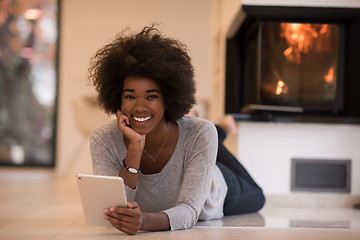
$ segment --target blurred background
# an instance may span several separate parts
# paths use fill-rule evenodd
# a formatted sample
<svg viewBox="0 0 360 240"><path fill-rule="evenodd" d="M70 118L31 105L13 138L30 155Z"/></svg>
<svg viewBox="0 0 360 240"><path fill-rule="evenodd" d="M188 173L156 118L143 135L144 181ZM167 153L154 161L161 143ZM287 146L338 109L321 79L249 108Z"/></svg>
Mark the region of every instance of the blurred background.
<svg viewBox="0 0 360 240"><path fill-rule="evenodd" d="M178 39L187 46L194 65L197 85L197 109L201 116L216 123L224 119L225 91L225 42L229 30L239 16L242 1L234 0L178 0L61 0L59 7L53 14L59 13L59 20L53 15L50 22L59 21L59 35L51 35L59 38L58 52L53 48L47 50L53 54L58 53L58 57L52 57L53 72L58 70L57 74L50 71L46 78L49 82L38 82L40 95L51 100L51 108L46 108L46 104L42 104L41 111L50 111L55 121L47 122L49 118L42 118L44 128L42 132L44 140L48 139L47 144L55 146L54 152L50 152L54 172L59 175L73 175L77 173L91 173L92 169L89 148L89 137L95 128L115 118L107 115L97 106L95 90L87 83L89 61L98 49L111 41L117 33L128 27L134 31L139 31L145 26L156 22L160 23L159 28L164 34ZM355 124L287 123L242 121L237 123L238 132L228 137L226 144L240 160L264 189L265 193L282 196L291 193L291 158L341 159L351 160L351 188L348 194L326 195L343 202L344 198L360 195L360 152L359 148L360 138L360 126ZM58 6L56 1L3 1L0 4L12 2L30 2L36 5L45 2L50 6ZM25 155L23 149L14 152L18 159L15 165L21 165ZM342 1L332 0L327 2L319 0L319 4L339 5ZM360 7L356 0L348 0L347 3ZM54 39L48 38L47 44L55 44ZM310 5L315 1L302 0ZM41 110L34 108L29 112L37 112ZM6 85L0 85L2 92ZM20 132L28 131L19 127ZM262 0L269 4L273 1ZM308 194L300 198L307 199ZM50 85L47 90L42 87ZM26 20L31 23L36 20ZM0 15L0 20L4 15ZM56 85L56 75L58 80ZM50 98L45 93L50 94Z"/></svg>

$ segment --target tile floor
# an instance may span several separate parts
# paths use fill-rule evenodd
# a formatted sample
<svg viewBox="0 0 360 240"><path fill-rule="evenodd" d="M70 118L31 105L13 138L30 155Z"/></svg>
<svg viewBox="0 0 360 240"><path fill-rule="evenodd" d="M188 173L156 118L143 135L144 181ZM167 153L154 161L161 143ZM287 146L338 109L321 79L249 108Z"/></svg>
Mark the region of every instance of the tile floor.
<svg viewBox="0 0 360 240"><path fill-rule="evenodd" d="M31 240L52 239L56 240L65 239L171 239L177 240L182 239L204 239L208 240L217 239L241 239L245 240L260 239L279 240L283 239L320 240L360 240L360 210L349 208L287 208L266 206L258 213L226 217L220 220L206 221L200 221L193 229L169 232L141 232L134 236L127 236L112 228L100 227L87 225L84 218L76 183L75 176L59 177L49 169L24 169L0 167L0 240L18 240L22 239Z"/></svg>

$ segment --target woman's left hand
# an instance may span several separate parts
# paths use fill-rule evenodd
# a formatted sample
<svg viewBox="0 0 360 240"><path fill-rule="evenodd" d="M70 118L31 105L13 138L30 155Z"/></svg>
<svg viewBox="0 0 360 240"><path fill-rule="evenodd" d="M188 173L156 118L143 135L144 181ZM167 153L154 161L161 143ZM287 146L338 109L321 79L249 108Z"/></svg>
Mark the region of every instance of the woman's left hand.
<svg viewBox="0 0 360 240"><path fill-rule="evenodd" d="M142 219L141 220L141 215L142 215L137 203L135 201L131 201L127 203L127 207L112 207L109 209L104 209L104 218L110 222L114 227L123 232L127 234L132 235L136 234L137 232L141 227Z"/></svg>

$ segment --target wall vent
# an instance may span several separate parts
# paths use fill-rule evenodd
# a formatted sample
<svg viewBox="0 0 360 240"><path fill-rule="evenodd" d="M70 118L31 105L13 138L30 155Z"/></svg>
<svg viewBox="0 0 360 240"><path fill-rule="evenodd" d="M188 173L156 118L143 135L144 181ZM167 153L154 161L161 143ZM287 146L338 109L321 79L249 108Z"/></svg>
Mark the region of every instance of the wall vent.
<svg viewBox="0 0 360 240"><path fill-rule="evenodd" d="M351 160L338 160L316 159L301 159L293 158L291 164L291 191L305 191L328 192L339 192L350 193L351 181L350 183L351 175Z"/></svg>

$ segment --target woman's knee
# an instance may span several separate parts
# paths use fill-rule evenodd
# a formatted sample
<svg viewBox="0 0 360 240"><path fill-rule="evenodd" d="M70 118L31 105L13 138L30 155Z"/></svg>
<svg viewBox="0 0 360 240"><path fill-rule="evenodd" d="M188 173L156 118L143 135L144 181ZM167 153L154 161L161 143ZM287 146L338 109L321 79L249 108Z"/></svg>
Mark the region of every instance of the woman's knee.
<svg viewBox="0 0 360 240"><path fill-rule="evenodd" d="M257 212L262 209L265 204L265 197L262 190L259 187L259 192L258 192L256 197L255 199L257 200L255 205L254 203L254 207L253 211L256 212Z"/></svg>
<svg viewBox="0 0 360 240"><path fill-rule="evenodd" d="M234 196L226 198L224 206L224 215L232 215L241 214L252 213L257 212L261 210L265 203L265 197L261 189L259 188L257 189L253 189L253 191L247 193L240 196Z"/></svg>

